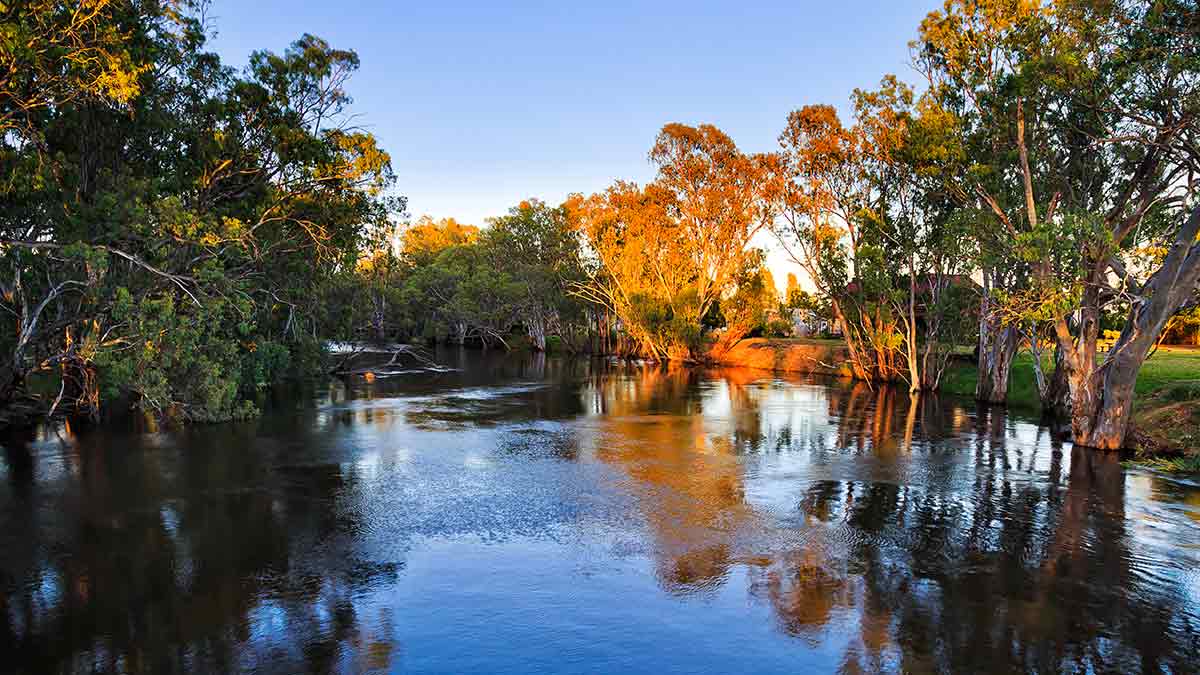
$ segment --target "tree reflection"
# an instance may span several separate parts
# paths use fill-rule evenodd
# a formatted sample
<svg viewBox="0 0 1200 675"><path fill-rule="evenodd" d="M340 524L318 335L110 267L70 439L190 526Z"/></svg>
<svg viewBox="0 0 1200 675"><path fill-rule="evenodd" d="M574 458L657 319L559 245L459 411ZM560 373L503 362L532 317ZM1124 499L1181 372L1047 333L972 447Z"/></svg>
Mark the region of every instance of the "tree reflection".
<svg viewBox="0 0 1200 675"><path fill-rule="evenodd" d="M115 446L104 434L64 438L59 448L67 476L40 481L32 498L57 499L67 510L46 513L26 526L31 546L14 547L31 555L3 557L4 587L0 638L10 663L27 664L31 672L66 671L132 672L235 671L269 663L274 670L286 662L314 673L344 668L342 644L364 647L353 651L379 667L386 667L393 649L386 623L370 622L376 631L364 629L351 599L358 590L395 579L398 567L361 560L344 535L362 526L344 511L329 508L330 502L357 477L334 466L299 467L284 477L284 495L262 488L271 482L258 452L221 452L220 447L251 440L244 434L208 430L176 463L146 447ZM143 462L114 461L115 447L122 453L145 452ZM162 503L160 510L146 511L144 504ZM275 634L273 639L254 634L265 630ZM55 457L40 457L49 466ZM255 647L272 650L255 654Z"/></svg>
<svg viewBox="0 0 1200 675"><path fill-rule="evenodd" d="M641 367L623 377L596 378L583 391L587 407L604 413L601 435L596 441L596 457L621 468L633 479L641 510L653 539L652 549L657 553L657 576L667 591L684 595L713 588L723 582L731 562L729 536L751 512L742 499L741 471L728 443L714 443L694 394L701 380L696 370L677 368Z"/></svg>
<svg viewBox="0 0 1200 675"><path fill-rule="evenodd" d="M1124 509L1126 476L1117 455L1060 447L1049 430L1012 419L1000 408L965 409L955 402L912 398L899 390L854 384L826 388L828 423L835 427L833 448L819 424L800 425L773 405L770 381L743 373L718 373L715 382L700 383L656 370L610 387L594 405L608 412L597 456L628 474L651 536L659 581L667 592L686 595L727 583L734 566L746 568L750 595L769 605L782 631L817 646L835 633L848 641L841 665L846 671L1082 670L1187 670L1200 658L1195 611L1186 596L1186 575L1164 582L1138 562ZM781 448L764 438L787 438L786 452L819 455L850 453L872 458L866 480L819 479L796 484L795 515L771 520L748 503L746 493L754 490L753 464L736 456L762 447ZM925 484L911 479L893 458L898 454L939 452L951 452L949 467ZM693 405L661 403L679 398L689 390ZM648 418L633 413L673 412Z"/></svg>
<svg viewBox="0 0 1200 675"><path fill-rule="evenodd" d="M390 597L409 556L381 557L380 539L417 531L459 544L477 533L539 541L538 551L571 554L558 538L603 550L614 541L647 555L657 586L693 613L745 591L749 606L793 644L835 653L844 671L1189 671L1199 659L1194 533L1187 518L1156 513L1198 499L1196 490L1143 474L1128 475L1116 456L1061 446L1049 431L1000 410L855 383L786 382L758 372L516 359L406 385L377 381L370 390L344 390L325 404L253 423L135 436L99 432L6 441L0 497L0 533L11 545L0 550L0 644L31 671L281 670L318 672L396 668L401 656ZM381 447L399 437L409 456L439 465L422 474L405 473ZM406 492L395 477L433 480L437 492ZM441 520L437 509L464 509L476 522ZM391 510L430 509L389 528ZM619 573L643 574L642 558ZM646 598L612 597L613 607ZM439 482L443 470L464 472Z"/></svg>

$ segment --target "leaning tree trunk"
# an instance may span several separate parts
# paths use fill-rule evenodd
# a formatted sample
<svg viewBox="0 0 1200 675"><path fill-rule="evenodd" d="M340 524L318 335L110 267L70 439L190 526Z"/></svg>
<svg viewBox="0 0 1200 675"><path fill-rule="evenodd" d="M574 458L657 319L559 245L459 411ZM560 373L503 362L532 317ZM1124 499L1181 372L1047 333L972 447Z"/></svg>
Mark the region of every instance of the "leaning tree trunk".
<svg viewBox="0 0 1200 675"><path fill-rule="evenodd" d="M869 358L863 352L862 346L858 341L856 333L846 318L838 301L834 298L831 303L835 323L841 327L844 342L847 348L849 358L847 362L850 366L853 378L869 382L873 380Z"/></svg>
<svg viewBox="0 0 1200 675"><path fill-rule="evenodd" d="M1071 416L1073 440L1077 445L1113 451L1124 447L1134 401L1135 387L1140 370L1169 315L1158 316L1151 302L1143 305L1127 322L1120 337L1097 366L1071 372ZM1081 354L1083 364L1094 363L1094 342L1091 355Z"/></svg>
<svg viewBox="0 0 1200 675"><path fill-rule="evenodd" d="M1134 400L1134 391L1140 369L1169 319L1191 296L1200 281L1200 205L1196 205L1178 231L1172 246L1160 267L1138 291L1120 336L1098 366L1090 367L1096 358L1096 327L1069 356L1071 360L1072 431L1075 444L1100 449L1119 449L1124 447ZM1064 319L1056 327L1059 343L1066 349L1071 349L1070 332ZM1098 315L1098 301L1084 305L1085 319L1090 314ZM1092 270L1096 277L1108 270L1106 262Z"/></svg>

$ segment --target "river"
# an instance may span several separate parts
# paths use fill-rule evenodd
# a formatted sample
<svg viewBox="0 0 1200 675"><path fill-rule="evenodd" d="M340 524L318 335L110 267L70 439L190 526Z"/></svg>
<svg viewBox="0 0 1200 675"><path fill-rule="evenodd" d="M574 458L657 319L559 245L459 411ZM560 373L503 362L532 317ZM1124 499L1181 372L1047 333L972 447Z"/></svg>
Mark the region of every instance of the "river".
<svg viewBox="0 0 1200 675"><path fill-rule="evenodd" d="M1193 672L1200 667L1200 485L1122 466L1118 457L1059 445L1035 421L961 400L911 402L906 392L744 370L671 369L611 362L455 352L440 355L456 372L409 374L283 398L252 422L149 432L110 427L75 433L65 425L6 443L0 474L0 668L3 672L369 672L463 673L614 672Z"/></svg>

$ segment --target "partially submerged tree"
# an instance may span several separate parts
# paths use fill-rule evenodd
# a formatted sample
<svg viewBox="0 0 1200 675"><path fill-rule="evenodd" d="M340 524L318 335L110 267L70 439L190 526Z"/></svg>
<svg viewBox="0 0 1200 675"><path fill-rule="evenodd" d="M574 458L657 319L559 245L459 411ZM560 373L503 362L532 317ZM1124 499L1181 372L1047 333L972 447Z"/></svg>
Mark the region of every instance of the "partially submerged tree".
<svg viewBox="0 0 1200 675"><path fill-rule="evenodd" d="M1082 446L1121 448L1127 431L1137 374L1167 321L1192 294L1200 277L1200 216L1195 183L1200 161L1197 139L1200 119L1200 15L1193 2L1165 2L1060 0L1049 5L948 2L944 13L933 13L923 22L919 53L935 91L971 119L993 164L972 181L973 192L994 216L995 234L984 242L1007 270L1020 270L1022 282L1007 286L994 311L985 305L985 314L1015 317L1000 323L1001 330L1039 324L1050 328L1056 343L1060 376L1069 386L1073 439ZM1104 308L1120 300L1128 305L1127 321L1115 346L1102 356L1097 348ZM1156 244L1164 254L1151 264L1132 265L1135 252Z"/></svg>
<svg viewBox="0 0 1200 675"><path fill-rule="evenodd" d="M1020 63L1043 48L1043 41L1048 38L1048 6L1039 2L1007 2L979 3L966 0L948 0L942 12L931 12L921 23L919 39L912 44L916 62L929 81L929 95L946 113L957 118L963 147L967 149L968 161L947 163L944 174L948 189L957 194L966 218L973 218L980 255L977 262L983 283L978 315L978 359L976 399L992 403L1006 402L1011 366L1027 327L1015 321L1005 307L1006 297L1030 286L1030 266L1013 253L1012 242L1025 220L1034 225L1038 218L1036 206L1025 205L1021 174L1016 169L1013 130L1016 123L1014 111L1022 96L1036 98L1038 106L1045 105L1045 93L1021 78ZM1047 138L1042 132L1050 118L1037 115L1038 139ZM1029 181L1042 179L1031 175Z"/></svg>
<svg viewBox="0 0 1200 675"><path fill-rule="evenodd" d="M864 202L863 139L858 129L844 127L832 105L811 105L789 114L786 128L780 137L782 183L777 195L779 202L779 218L772 229L793 261L805 271L818 295L828 300L834 320L842 333L850 356L849 364L856 378L865 380L894 378L894 373L887 367L880 373L878 358L872 353L869 336L848 316L851 280L858 278L858 261L862 239L858 216ZM875 323L868 323L865 331L875 331Z"/></svg>
<svg viewBox="0 0 1200 675"><path fill-rule="evenodd" d="M482 241L493 265L511 275L520 285L515 312L536 351L546 351L548 336L560 336L566 323L580 320L579 300L567 292L583 279L580 257L580 244L577 233L572 230L566 208L549 206L537 200L528 200L511 209L507 215L492 219Z"/></svg>
<svg viewBox="0 0 1200 675"><path fill-rule="evenodd" d="M904 133L900 120L881 116L858 95L857 125L844 127L831 105L811 105L790 113L785 131L780 135L782 182L778 195L780 216L772 229L792 259L804 269L818 293L828 304L848 350L850 368L857 379L886 382L901 379L909 369L903 351L902 315L896 301L894 274L898 261L891 258L897 252L884 233L891 223L894 180L891 174L891 149L880 144L895 143L894 135ZM904 97L911 95L892 81L890 95Z"/></svg>

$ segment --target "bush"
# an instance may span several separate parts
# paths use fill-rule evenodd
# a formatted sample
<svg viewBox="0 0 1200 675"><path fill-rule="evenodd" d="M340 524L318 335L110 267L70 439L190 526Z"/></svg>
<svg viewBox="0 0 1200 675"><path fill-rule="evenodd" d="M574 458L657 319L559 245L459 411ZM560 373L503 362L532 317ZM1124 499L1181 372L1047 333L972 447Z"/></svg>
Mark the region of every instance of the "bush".
<svg viewBox="0 0 1200 675"><path fill-rule="evenodd" d="M1164 394L1167 399L1178 402L1200 400L1200 381L1191 381L1189 382L1183 382L1171 385L1165 389Z"/></svg>
<svg viewBox="0 0 1200 675"><path fill-rule="evenodd" d="M780 319L775 319L768 323L764 331L766 336L779 338L789 336L791 332L792 326L790 322Z"/></svg>

